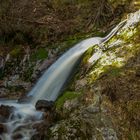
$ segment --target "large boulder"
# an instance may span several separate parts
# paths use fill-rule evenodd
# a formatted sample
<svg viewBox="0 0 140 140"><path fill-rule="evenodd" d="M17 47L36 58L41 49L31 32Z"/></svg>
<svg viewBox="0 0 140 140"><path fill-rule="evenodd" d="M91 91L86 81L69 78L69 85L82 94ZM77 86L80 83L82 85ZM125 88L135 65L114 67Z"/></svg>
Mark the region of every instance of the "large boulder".
<svg viewBox="0 0 140 140"><path fill-rule="evenodd" d="M41 111L45 112L44 113L43 116L42 120L43 118L43 122L39 123L35 123L33 126L33 128L37 130L37 133L31 137L31 140L40 140L45 139L48 134L48 127L49 129L50 125L51 127L55 119L56 114L55 109L54 102L52 101L42 100L38 100L35 106L36 110Z"/></svg>
<svg viewBox="0 0 140 140"><path fill-rule="evenodd" d="M54 109L54 102L52 101L42 100L38 100L35 106L36 110L45 111L45 112L50 111Z"/></svg>

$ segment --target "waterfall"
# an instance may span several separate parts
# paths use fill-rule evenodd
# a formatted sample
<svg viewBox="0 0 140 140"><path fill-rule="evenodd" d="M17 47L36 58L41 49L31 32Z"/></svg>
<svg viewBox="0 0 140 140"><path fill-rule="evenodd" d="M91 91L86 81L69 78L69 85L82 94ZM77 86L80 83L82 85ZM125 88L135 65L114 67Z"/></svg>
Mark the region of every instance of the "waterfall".
<svg viewBox="0 0 140 140"><path fill-rule="evenodd" d="M113 29L107 36L103 38L99 37L94 37L86 39L77 44L73 47L70 49L57 60L42 76L34 87L29 93L27 96L31 96L32 97L31 102L33 105L35 104L37 100L44 99L48 100L55 101L59 95L62 88L69 77L70 77L71 73L75 66L79 61L85 51L89 48L95 45L99 45L99 46L103 43L107 41L123 26L126 21L127 20L124 20Z"/></svg>

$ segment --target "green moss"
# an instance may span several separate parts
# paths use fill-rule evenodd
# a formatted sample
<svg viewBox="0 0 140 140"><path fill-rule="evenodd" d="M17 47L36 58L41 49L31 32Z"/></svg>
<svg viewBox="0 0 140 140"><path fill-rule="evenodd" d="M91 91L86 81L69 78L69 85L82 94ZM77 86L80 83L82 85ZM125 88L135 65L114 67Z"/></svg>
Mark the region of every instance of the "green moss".
<svg viewBox="0 0 140 140"><path fill-rule="evenodd" d="M119 39L115 36L111 38L111 39L106 42L106 45L107 47L111 44L117 41Z"/></svg>
<svg viewBox="0 0 140 140"><path fill-rule="evenodd" d="M104 67L103 68L104 73L105 73L112 76L118 76L122 70L121 68L115 66L109 65Z"/></svg>
<svg viewBox="0 0 140 140"><path fill-rule="evenodd" d="M58 98L58 100L56 102L56 108L60 109L63 105L65 102L65 101L74 99L75 98L80 96L82 94L75 92L69 91L65 91L67 92L64 92L62 96Z"/></svg>
<svg viewBox="0 0 140 140"><path fill-rule="evenodd" d="M124 64L123 60L124 61L122 58L116 57L116 52L114 51L115 52L108 51L110 52L105 52L102 56L90 69L89 76L88 74L88 79L89 83L93 83L96 79L100 78L102 75L107 74L111 75L112 76L116 76L120 74L121 70L121 68Z"/></svg>
<svg viewBox="0 0 140 140"><path fill-rule="evenodd" d="M48 53L45 48L39 48L34 54L33 53L31 57L32 59L33 60L43 60L47 58L48 54Z"/></svg>
<svg viewBox="0 0 140 140"><path fill-rule="evenodd" d="M95 46L95 47L91 47L84 53L83 61L82 59L83 64L86 64L91 56L92 56L95 51L95 48L96 47L97 48L99 46Z"/></svg>

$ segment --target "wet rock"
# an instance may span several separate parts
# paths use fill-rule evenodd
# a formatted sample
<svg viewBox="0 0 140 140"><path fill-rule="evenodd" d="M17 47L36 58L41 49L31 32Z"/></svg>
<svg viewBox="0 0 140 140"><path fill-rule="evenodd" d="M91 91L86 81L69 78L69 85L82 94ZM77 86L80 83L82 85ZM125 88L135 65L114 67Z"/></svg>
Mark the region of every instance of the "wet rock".
<svg viewBox="0 0 140 140"><path fill-rule="evenodd" d="M14 108L14 107L2 105L0 107L0 122L4 122L8 119Z"/></svg>
<svg viewBox="0 0 140 140"><path fill-rule="evenodd" d="M6 132L6 127L2 124L0 124L0 134L2 134L2 133Z"/></svg>
<svg viewBox="0 0 140 140"><path fill-rule="evenodd" d="M42 100L38 100L40 101L37 101L36 106L35 104L36 110L43 111L44 113L42 117L42 119L43 119L46 126L44 127L48 128L52 123L55 119L56 115L56 113L54 103L53 101Z"/></svg>
<svg viewBox="0 0 140 140"><path fill-rule="evenodd" d="M33 125L33 129L37 130L36 131L36 133L32 136L31 140L44 140L46 137L48 132L48 128L49 128L51 123L46 122L46 120L40 123L37 123Z"/></svg>
<svg viewBox="0 0 140 140"><path fill-rule="evenodd" d="M0 98L6 98L8 95L8 89L6 89L6 88L1 86L0 89Z"/></svg>
<svg viewBox="0 0 140 140"><path fill-rule="evenodd" d="M36 134L32 136L31 140L42 140L46 138L44 136L39 134Z"/></svg>
<svg viewBox="0 0 140 140"><path fill-rule="evenodd" d="M15 133L12 137L13 140L18 140L23 138L22 134L18 133Z"/></svg>
<svg viewBox="0 0 140 140"><path fill-rule="evenodd" d="M54 110L54 102L52 101L43 100L39 100L39 102L38 100L35 106L36 110L45 111L45 112Z"/></svg>
<svg viewBox="0 0 140 140"><path fill-rule="evenodd" d="M36 110L42 111L44 112L43 117L42 119L44 120L40 123L35 123L33 126L33 130L34 128L37 132L37 134L33 135L31 139L32 140L41 140L45 138L46 138L48 131L48 130L55 120L56 115L54 103L53 101L42 100L38 100L40 101L37 101L36 106L35 104Z"/></svg>
<svg viewBox="0 0 140 140"><path fill-rule="evenodd" d="M23 103L30 102L31 98L32 99L31 95L30 97L24 96L18 99L19 104L20 103Z"/></svg>

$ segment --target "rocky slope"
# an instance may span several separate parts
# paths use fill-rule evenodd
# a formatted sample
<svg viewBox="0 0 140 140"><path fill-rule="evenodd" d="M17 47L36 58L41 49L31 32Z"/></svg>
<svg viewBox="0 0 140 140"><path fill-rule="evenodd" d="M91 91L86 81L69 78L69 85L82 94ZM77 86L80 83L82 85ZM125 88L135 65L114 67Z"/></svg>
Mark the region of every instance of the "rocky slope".
<svg viewBox="0 0 140 140"><path fill-rule="evenodd" d="M55 139L59 139L63 140L68 139L83 140L87 139L92 140L96 139L115 140L120 139L125 140L135 140L140 139L140 129L139 125L140 121L140 113L139 109L140 105L139 101L140 101L140 48L140 41L139 43L140 35L140 11L137 12L128 16L128 20L126 25L110 40L103 46L107 49L103 53L101 57L98 61L89 64L87 60L91 57L93 52L98 51L95 45L93 49L89 49L86 53L76 78L75 79L75 83L73 83L69 90L76 90L77 93L71 92L71 94L81 94L77 97L73 97L73 99L69 99L66 97L67 93L66 93L61 97L58 100L56 104L59 110L61 108L62 120L60 121L50 129L49 138L53 140ZM61 107L59 105L61 102Z"/></svg>

